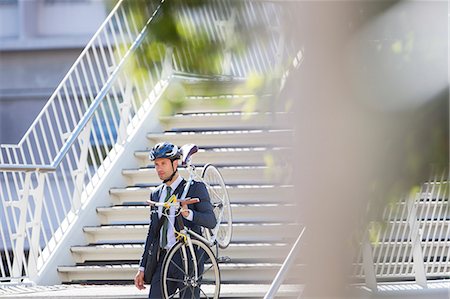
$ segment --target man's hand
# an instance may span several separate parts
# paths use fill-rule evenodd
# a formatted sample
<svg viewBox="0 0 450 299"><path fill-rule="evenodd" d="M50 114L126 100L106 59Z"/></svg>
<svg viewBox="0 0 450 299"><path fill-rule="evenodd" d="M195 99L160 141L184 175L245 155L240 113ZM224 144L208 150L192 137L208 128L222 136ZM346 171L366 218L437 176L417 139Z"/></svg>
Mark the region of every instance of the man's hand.
<svg viewBox="0 0 450 299"><path fill-rule="evenodd" d="M189 216L189 212L188 205L185 203L181 203L182 208L181 209L181 213L183 217L187 217Z"/></svg>
<svg viewBox="0 0 450 299"><path fill-rule="evenodd" d="M144 285L144 272L138 270L138 271L135 277L134 282L136 287L140 290L142 290L146 288Z"/></svg>
<svg viewBox="0 0 450 299"><path fill-rule="evenodd" d="M181 212L182 216L186 218L189 217L190 213L188 206L188 204L194 204L199 202L200 201L199 198L187 198L183 201L180 201L181 205ZM191 220L193 219L188 219Z"/></svg>

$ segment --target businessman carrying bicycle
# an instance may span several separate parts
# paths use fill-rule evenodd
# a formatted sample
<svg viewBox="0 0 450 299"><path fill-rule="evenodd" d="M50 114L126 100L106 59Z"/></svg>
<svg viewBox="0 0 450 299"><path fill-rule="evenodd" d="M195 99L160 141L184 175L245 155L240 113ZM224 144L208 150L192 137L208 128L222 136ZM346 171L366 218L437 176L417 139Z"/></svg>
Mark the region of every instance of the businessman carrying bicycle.
<svg viewBox="0 0 450 299"><path fill-rule="evenodd" d="M147 263L149 249L153 246L159 246L154 263L157 263L150 266L155 268L151 280L149 298L162 298L161 289L161 269L162 263L167 252L176 242L174 227L178 231L178 224L175 219L175 210L173 206L168 211L164 211L170 217L163 217L163 207L158 207L157 210L150 215L150 224L145 244L144 251L139 264L139 270L134 279L135 285L140 290L145 289L144 282L144 276L145 266L149 267L149 263ZM186 181L179 175L177 170L180 157L180 151L176 145L167 142L163 142L155 145L151 150L149 156L151 161L154 161L155 169L162 182L151 194L150 200L158 202L165 202L173 195L180 198L184 188ZM183 204L181 212L183 220L185 226L201 235L201 226L212 229L216 226L216 220L206 187L203 183L194 181L190 187L188 192L186 198L198 198L199 202L188 206ZM168 288L170 294L175 294L177 290L187 298L200 298L199 289L195 289L193 295L191 290L186 288L183 284L183 282L169 282ZM173 267L173 271L177 271L177 267ZM181 266L181 257L179 257L179 262ZM204 266L200 263L199 268Z"/></svg>

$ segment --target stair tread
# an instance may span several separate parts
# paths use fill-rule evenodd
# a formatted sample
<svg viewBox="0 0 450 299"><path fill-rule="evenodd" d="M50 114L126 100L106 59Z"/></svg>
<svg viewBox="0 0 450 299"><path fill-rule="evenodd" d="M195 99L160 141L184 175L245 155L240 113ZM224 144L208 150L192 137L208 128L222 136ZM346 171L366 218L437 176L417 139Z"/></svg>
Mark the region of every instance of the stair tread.
<svg viewBox="0 0 450 299"><path fill-rule="evenodd" d="M220 116L218 117L225 116L252 116L267 115L265 116L280 115L282 116L287 115L292 115L292 113L290 112L274 112L276 113L268 112L245 112L241 111L229 112L220 112L222 111L214 112L202 112L198 111L200 112L189 112L185 113L181 112L175 114L171 116L161 116L160 119L170 119L186 117L199 117Z"/></svg>
<svg viewBox="0 0 450 299"><path fill-rule="evenodd" d="M231 169L244 170L252 170L259 169L261 170L270 169L269 167L261 165L250 165L244 166L246 165L234 166L225 166L221 165L223 166L215 166L220 170L227 170ZM151 165L149 165L145 167L135 168L124 168L122 171L123 174L130 174L138 172L142 173L143 172L151 172L153 173L155 169L155 166ZM200 170L204 168L205 167L198 167L195 169Z"/></svg>
<svg viewBox="0 0 450 299"><path fill-rule="evenodd" d="M235 208L242 207L280 207L278 206L285 207L293 207L297 206L295 204L281 203L231 203L231 207L237 207ZM99 207L98 206L97 211L109 211L120 210L118 211L127 210L131 210L140 209L144 210L148 209L148 205L144 205L140 204L142 205L119 205Z"/></svg>
<svg viewBox="0 0 450 299"><path fill-rule="evenodd" d="M87 250L108 249L112 248L117 249L132 249L139 248L139 249L143 248L144 242L140 243L124 243L116 244L118 243L110 244L95 244L81 245L77 245L70 247L76 250L84 249ZM288 243L278 242L231 242L228 247L263 247L270 246L283 247L288 246Z"/></svg>
<svg viewBox="0 0 450 299"><path fill-rule="evenodd" d="M182 130L172 131L168 130L162 133L148 133L147 136L155 136L178 135L190 135L199 134L203 135L236 134L252 134L271 133L290 132L294 131L290 129L233 129L235 130L229 129L205 129L200 131L196 131L187 129L188 130Z"/></svg>
<svg viewBox="0 0 450 299"><path fill-rule="evenodd" d="M254 222L249 223L247 222L239 222L237 223L233 222L233 227L244 226L270 226L291 225L298 225L298 223L290 222ZM89 230L101 228L106 229L128 228L135 228L148 227L148 224L119 224L117 225L110 225L90 226L86 226L82 229L86 229Z"/></svg>
<svg viewBox="0 0 450 299"><path fill-rule="evenodd" d="M66 271L89 270L94 270L115 269L138 269L139 267L138 263L133 263L111 264L106 264L104 263L100 265L68 265L58 266L58 271ZM240 268L277 268L281 267L282 263L260 263L256 262L254 263L220 263L220 269L222 270Z"/></svg>
<svg viewBox="0 0 450 299"><path fill-rule="evenodd" d="M265 152L269 150L275 151L282 150L286 150L291 149L290 147L264 146L225 146L203 147L199 146L198 151L198 153L207 152L211 153L212 152L219 152L217 153L224 152ZM151 149L146 149L144 150L139 150L135 151L135 154L140 154L149 153Z"/></svg>
<svg viewBox="0 0 450 299"><path fill-rule="evenodd" d="M232 188L241 189L252 189L259 188L257 189L272 188L276 187L283 188L293 188L293 185L279 184L227 184L227 189L234 189ZM121 187L112 188L111 187L110 192L115 192L138 191L147 191L152 189L160 185L160 183L150 183L144 185L142 184L133 186Z"/></svg>

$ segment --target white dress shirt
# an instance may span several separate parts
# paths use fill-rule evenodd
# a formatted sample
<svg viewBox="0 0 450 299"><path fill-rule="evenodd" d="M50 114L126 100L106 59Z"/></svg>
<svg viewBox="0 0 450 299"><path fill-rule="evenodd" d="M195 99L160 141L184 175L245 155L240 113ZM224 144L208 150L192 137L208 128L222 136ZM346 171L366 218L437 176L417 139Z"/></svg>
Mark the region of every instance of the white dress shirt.
<svg viewBox="0 0 450 299"><path fill-rule="evenodd" d="M174 231L175 219L175 207L170 207L168 220L167 239L167 244L164 249L170 249L174 244L175 246L176 240ZM169 187L171 187L171 195L175 191L183 179L180 175ZM166 197L168 185L165 185L162 190L160 195L159 202L163 203ZM189 208L189 215L185 219L192 221L193 217L193 212ZM164 207L159 206L158 209L158 215L160 219ZM161 232L162 234L162 227Z"/></svg>

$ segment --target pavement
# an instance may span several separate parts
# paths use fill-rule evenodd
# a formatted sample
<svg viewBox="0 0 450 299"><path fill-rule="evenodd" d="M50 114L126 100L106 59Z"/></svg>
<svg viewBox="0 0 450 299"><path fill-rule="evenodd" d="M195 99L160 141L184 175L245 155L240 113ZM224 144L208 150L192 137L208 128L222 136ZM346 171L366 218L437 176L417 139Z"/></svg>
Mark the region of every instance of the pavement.
<svg viewBox="0 0 450 299"><path fill-rule="evenodd" d="M132 298L148 298L148 287L144 290L140 291L133 285L74 285L35 286L27 285L0 285L0 298L37 298L35 299L62 298L67 299L72 298L76 299L87 298ZM227 284L221 286L221 298L262 298L269 288L269 285L239 285ZM280 288L279 293L286 296L292 296L296 297L301 293L302 288L298 286L288 285L284 285Z"/></svg>

